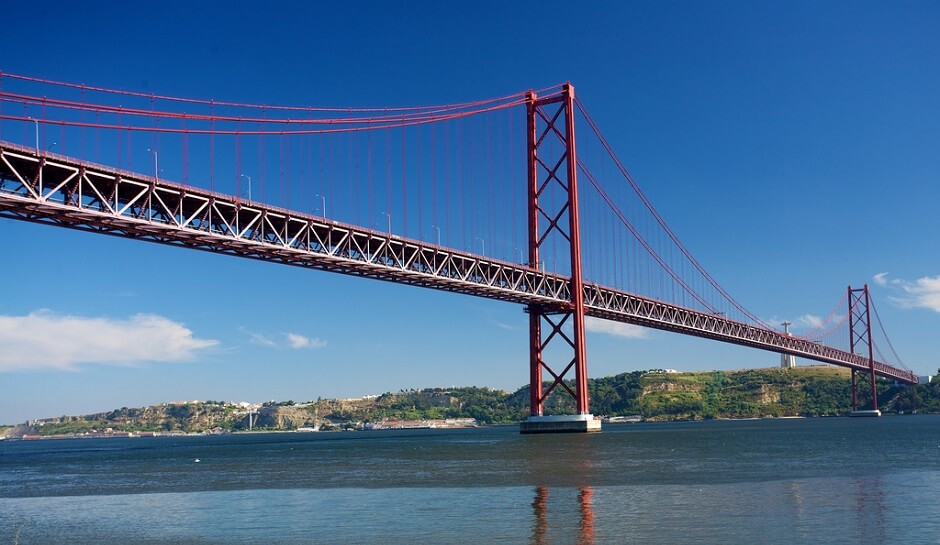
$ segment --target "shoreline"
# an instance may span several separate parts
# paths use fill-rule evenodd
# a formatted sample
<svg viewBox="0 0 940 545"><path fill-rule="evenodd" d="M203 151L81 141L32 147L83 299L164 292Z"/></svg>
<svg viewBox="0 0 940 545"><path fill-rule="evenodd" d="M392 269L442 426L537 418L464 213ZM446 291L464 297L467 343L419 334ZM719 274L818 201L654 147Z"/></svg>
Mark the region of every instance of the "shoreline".
<svg viewBox="0 0 940 545"><path fill-rule="evenodd" d="M0 437L0 441L34 441L78 439L83 440L106 439L136 439L182 437L207 437L228 435L239 436L274 434L326 434L356 432L378 432L423 430L446 431L470 429L497 428L518 426L520 423L498 423L472 426L406 427L386 428L382 427L358 429L340 429L311 432L306 430L266 430L211 432L170 432L166 433L156 432L129 432L82 434L41 435L29 434L19 437ZM825 416L801 416L755 417L699 419L685 419L663 420L650 419L622 421L603 421L607 425L688 423L693 422L735 422L777 420L804 420L822 418L828 419L839 418L850 418L850 415L829 415ZM883 417L900 416L936 416L931 413L905 414L887 413Z"/></svg>

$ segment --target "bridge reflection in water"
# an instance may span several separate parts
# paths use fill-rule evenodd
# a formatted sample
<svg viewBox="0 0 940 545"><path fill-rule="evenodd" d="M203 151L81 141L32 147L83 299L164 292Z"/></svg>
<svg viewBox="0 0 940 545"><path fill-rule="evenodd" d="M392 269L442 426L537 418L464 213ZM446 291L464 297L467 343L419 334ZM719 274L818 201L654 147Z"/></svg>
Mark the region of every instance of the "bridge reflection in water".
<svg viewBox="0 0 940 545"><path fill-rule="evenodd" d="M690 536L699 536L703 542L725 542L732 540L762 542L772 536L772 542L802 542L820 536L830 539L851 536L852 542L890 543L890 492L882 475L834 479L799 479L788 482L775 481L751 483L696 485L691 488L685 485L658 487L659 494L651 494L648 485L602 489L598 499L595 487L539 486L534 489L531 545L618 543L645 543L658 538L664 543L687 543ZM594 501L599 500L606 513L618 513L600 520L606 530L598 537ZM742 517L746 519L761 520L761 524L727 522ZM683 526L678 523L681 513L690 513ZM833 526L832 519L841 519L842 524ZM630 506L644 506L635 512ZM714 520L726 521L715 527Z"/></svg>
<svg viewBox="0 0 940 545"><path fill-rule="evenodd" d="M531 544L536 545L546 545L559 541L550 539L549 530L550 523L549 516L549 489L545 487L536 487L535 494L532 504L534 515L534 520ZM594 525L595 519L592 502L593 492L592 487L579 487L577 499L580 515L576 544L581 545L593 545L595 541L595 529ZM566 524L556 524L555 529L562 534L567 534L568 528Z"/></svg>

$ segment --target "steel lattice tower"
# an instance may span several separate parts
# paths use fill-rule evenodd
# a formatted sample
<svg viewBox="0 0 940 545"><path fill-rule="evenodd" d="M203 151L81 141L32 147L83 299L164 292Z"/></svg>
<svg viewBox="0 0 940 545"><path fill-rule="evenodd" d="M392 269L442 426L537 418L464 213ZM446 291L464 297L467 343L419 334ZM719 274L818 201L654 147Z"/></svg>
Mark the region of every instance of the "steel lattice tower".
<svg viewBox="0 0 940 545"><path fill-rule="evenodd" d="M541 260L541 249L552 240L567 248L570 277L569 288L569 302L558 305L528 305L527 310L530 316L530 416L543 417L544 400L559 386L574 398L578 415L589 415L585 339L585 314L582 273L577 178L577 161L574 126L574 87L565 83L560 96L539 99L534 92L527 93L528 236L529 240L529 266L538 267ZM553 362L547 361L546 350L551 343L570 354L570 359ZM545 388L543 384L543 370L551 374L552 382ZM564 381L572 370L574 375L574 388ZM560 200L548 198L550 192L563 196Z"/></svg>
<svg viewBox="0 0 940 545"><path fill-rule="evenodd" d="M854 289L849 285L848 290L850 351L853 354L859 354L863 356L866 349L869 366L872 403L872 410L877 412L878 406L874 360L874 347L872 339L869 289L866 283L862 289ZM852 384L852 410L857 411L857 371L853 368L851 372ZM858 347L862 352L857 351Z"/></svg>

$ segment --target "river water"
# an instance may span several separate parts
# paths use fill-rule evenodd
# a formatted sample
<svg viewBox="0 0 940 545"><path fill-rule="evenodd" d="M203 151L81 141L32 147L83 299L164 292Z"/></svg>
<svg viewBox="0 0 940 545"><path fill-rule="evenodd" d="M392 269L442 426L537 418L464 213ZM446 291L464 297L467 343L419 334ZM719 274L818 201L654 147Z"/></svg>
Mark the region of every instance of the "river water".
<svg viewBox="0 0 940 545"><path fill-rule="evenodd" d="M517 427L452 430L261 434L221 436L0 442L0 544L248 544L431 543L626 544L792 543L940 544L940 416L798 419L606 425L602 434L520 436Z"/></svg>

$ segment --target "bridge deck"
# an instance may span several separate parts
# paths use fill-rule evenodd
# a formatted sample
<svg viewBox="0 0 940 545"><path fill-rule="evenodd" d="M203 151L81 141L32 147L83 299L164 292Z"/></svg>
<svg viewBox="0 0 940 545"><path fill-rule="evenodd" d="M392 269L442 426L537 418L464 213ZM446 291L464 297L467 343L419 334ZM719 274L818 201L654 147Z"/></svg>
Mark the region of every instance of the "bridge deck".
<svg viewBox="0 0 940 545"><path fill-rule="evenodd" d="M138 239L340 273L378 279L559 310L564 309L570 302L569 279L522 264L505 262L339 222L95 164L0 141L0 216L4 217ZM584 299L588 316L659 329L772 351L866 371L870 364L865 357L751 325L594 284L584 284ZM917 383L915 374L876 361L875 374L909 383Z"/></svg>

